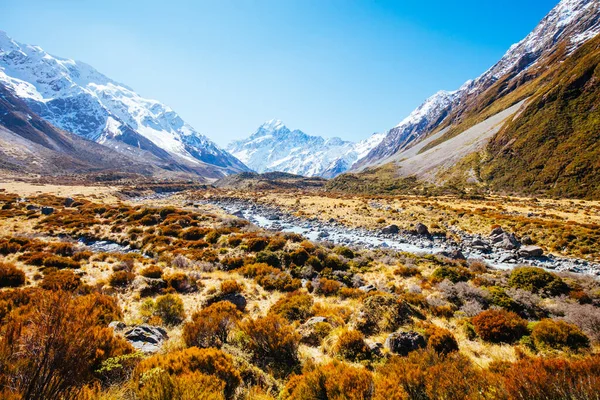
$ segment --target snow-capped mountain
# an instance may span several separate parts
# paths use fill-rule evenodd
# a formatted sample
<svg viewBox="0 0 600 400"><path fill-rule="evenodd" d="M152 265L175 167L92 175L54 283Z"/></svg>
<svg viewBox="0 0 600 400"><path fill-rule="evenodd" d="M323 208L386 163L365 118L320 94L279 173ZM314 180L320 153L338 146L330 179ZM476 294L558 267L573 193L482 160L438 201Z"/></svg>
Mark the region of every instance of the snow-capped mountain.
<svg viewBox="0 0 600 400"><path fill-rule="evenodd" d="M172 161L175 168L206 171L207 164L214 167L216 177L249 169L242 163L195 130L170 108L155 100L145 99L126 86L110 79L84 63L51 55L38 46L24 45L13 40L0 30L0 81L27 104L34 112L57 127L122 152L149 152L162 159Z"/></svg>
<svg viewBox="0 0 600 400"><path fill-rule="evenodd" d="M349 169L355 161L363 157L383 139L384 134L375 134L361 142L355 143L336 138L325 139L321 137L309 135L299 130L289 130L280 120L272 120L263 124L247 139L233 142L227 147L228 151L255 171L261 172L281 171L306 176L333 177Z"/></svg>
<svg viewBox="0 0 600 400"><path fill-rule="evenodd" d="M567 48L567 54L571 53L600 32L600 0L562 0L536 27L525 39L513 45L497 63L476 79L468 81L457 90L452 92L440 91L428 99L397 126L388 131L384 140L364 157L355 164L354 168L358 169L377 164L394 154L410 146L433 131L450 116L459 118L462 111L476 101L478 95L484 92L500 79L516 79L536 65L537 61L553 54L559 50L560 44L564 43Z"/></svg>

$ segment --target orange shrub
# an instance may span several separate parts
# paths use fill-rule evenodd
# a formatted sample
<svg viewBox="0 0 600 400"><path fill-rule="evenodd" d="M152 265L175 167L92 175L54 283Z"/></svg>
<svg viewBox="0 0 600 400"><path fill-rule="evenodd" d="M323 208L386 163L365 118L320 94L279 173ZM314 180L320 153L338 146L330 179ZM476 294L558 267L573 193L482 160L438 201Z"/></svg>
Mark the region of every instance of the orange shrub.
<svg viewBox="0 0 600 400"><path fill-rule="evenodd" d="M502 342L511 343L519 339L526 333L527 321L518 316L516 313L503 310L495 310L491 309L482 312L472 319L472 323L476 332L483 340L498 343Z"/></svg>
<svg viewBox="0 0 600 400"><path fill-rule="evenodd" d="M0 262L0 287L17 287L22 285L25 283L26 279L25 273L13 264L9 263Z"/></svg>
<svg viewBox="0 0 600 400"><path fill-rule="evenodd" d="M285 400L328 399L363 400L372 398L374 387L372 374L364 368L359 368L347 365L346 363L334 362L328 364L315 367L306 371L301 375L292 377L288 382L282 393L281 398Z"/></svg>
<svg viewBox="0 0 600 400"><path fill-rule="evenodd" d="M269 243L269 242L266 238L262 238L260 237L258 238L251 238L247 240L247 243L248 251L253 252L257 252L261 251L265 249Z"/></svg>
<svg viewBox="0 0 600 400"><path fill-rule="evenodd" d="M264 317L260 317L254 320L250 319L241 323L241 329L243 333L242 341L245 346L252 354L252 361L263 368L268 368L276 375L285 375L298 364L298 354L299 336L286 320L276 315L271 314Z"/></svg>
<svg viewBox="0 0 600 400"><path fill-rule="evenodd" d="M234 364L231 356L219 350L211 348L205 349L201 349L194 347L187 349L166 354L167 355L156 355L141 361L136 370L135 376L138 382L143 381L146 376L154 370L159 369L173 376L183 376L195 372L216 377L225 383L225 392L226 398L231 398L241 382L241 378L239 373Z"/></svg>
<svg viewBox="0 0 600 400"><path fill-rule="evenodd" d="M252 277L260 285L267 290L294 291L301 287L301 281L291 277L288 273L276 268L270 266L264 263L259 263L255 264L249 264L239 270L241 274L246 277Z"/></svg>
<svg viewBox="0 0 600 400"><path fill-rule="evenodd" d="M291 322L296 321L303 321L312 316L312 312L313 300L311 296L305 293L295 291L284 296L271 306L269 313L276 314Z"/></svg>
<svg viewBox="0 0 600 400"><path fill-rule="evenodd" d="M352 361L358 361L368 359L370 355L369 347L366 344L364 336L361 332L354 330L343 330L339 336L334 346L334 353L347 360Z"/></svg>
<svg viewBox="0 0 600 400"><path fill-rule="evenodd" d="M128 286L135 278L134 274L125 270L113 272L109 278L109 284L113 287L118 287L120 288Z"/></svg>
<svg viewBox="0 0 600 400"><path fill-rule="evenodd" d="M426 330L425 335L427 339L427 347L439 354L447 354L453 352L458 351L458 343L452 333L446 329L438 327L432 325Z"/></svg>
<svg viewBox="0 0 600 400"><path fill-rule="evenodd" d="M67 268L76 269L80 268L80 263L69 258L60 256L50 256L43 259L43 265L46 267L53 267L58 269L62 269Z"/></svg>
<svg viewBox="0 0 600 400"><path fill-rule="evenodd" d="M315 287L315 293L320 294L326 296L332 296L336 295L343 286L340 282L333 280L325 278L320 278L317 283Z"/></svg>
<svg viewBox="0 0 600 400"><path fill-rule="evenodd" d="M228 294L240 293L244 290L243 289L242 285L238 282L234 280L226 280L222 282L221 283L220 288L221 294L225 295Z"/></svg>
<svg viewBox="0 0 600 400"><path fill-rule="evenodd" d="M159 266L155 265L150 265L141 270L140 274L145 277L148 278L153 278L157 279L162 277L163 271Z"/></svg>
<svg viewBox="0 0 600 400"><path fill-rule="evenodd" d="M79 290L84 291L86 290L85 285L81 282L81 278L70 270L60 270L46 274L39 285L42 289L58 291L61 290L71 292Z"/></svg>
<svg viewBox="0 0 600 400"><path fill-rule="evenodd" d="M222 301L213 304L193 314L191 320L184 325L183 330L183 337L184 341L188 347L195 346L201 348L213 347L219 348L227 341L230 331L236 326L242 317L242 313L231 303L226 301Z"/></svg>
<svg viewBox="0 0 600 400"><path fill-rule="evenodd" d="M0 376L0 386L9 388L24 398L39 399L73 398L81 387L94 379L94 373L105 359L132 351L131 346L123 339L113 336L112 329L108 328L106 320L115 316L108 308L117 307L114 303L107 300L105 296L95 294L82 297L75 297L65 292L39 291L31 299L23 311L10 313L5 322L3 339L0 345L0 356L3 372Z"/></svg>

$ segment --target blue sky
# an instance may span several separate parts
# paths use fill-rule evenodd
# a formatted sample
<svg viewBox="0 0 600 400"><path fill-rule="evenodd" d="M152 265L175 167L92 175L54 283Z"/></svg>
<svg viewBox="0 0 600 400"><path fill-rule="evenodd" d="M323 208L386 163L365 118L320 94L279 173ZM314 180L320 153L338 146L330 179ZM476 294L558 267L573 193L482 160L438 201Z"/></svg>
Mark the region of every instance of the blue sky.
<svg viewBox="0 0 600 400"><path fill-rule="evenodd" d="M307 0L214 0L208 1L102 0L1 0L0 5L0 28L18 41L39 45L52 54L87 62L106 75L133 88L143 96L157 99L170 106L197 129L221 145L249 135L265 120L279 117L288 127L300 129L310 134L359 140L374 132L384 131L394 126L430 95L441 89L454 90L467 80L476 77L496 62L510 46L528 34L558 0L449 1Z"/></svg>

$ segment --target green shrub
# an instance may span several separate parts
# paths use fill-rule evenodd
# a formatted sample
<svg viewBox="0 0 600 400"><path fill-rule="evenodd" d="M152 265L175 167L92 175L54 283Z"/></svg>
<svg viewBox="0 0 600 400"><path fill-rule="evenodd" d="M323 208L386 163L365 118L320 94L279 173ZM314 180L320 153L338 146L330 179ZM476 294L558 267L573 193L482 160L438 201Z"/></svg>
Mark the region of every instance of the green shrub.
<svg viewBox="0 0 600 400"><path fill-rule="evenodd" d="M511 287L552 296L555 296L568 293L569 287L564 283L562 279L556 275L539 268L533 267L522 267L514 269L511 273L508 283Z"/></svg>
<svg viewBox="0 0 600 400"><path fill-rule="evenodd" d="M531 336L537 349L554 349L559 350L564 349L577 350L589 347L589 339L578 327L561 320L544 319L535 325L532 331Z"/></svg>
<svg viewBox="0 0 600 400"><path fill-rule="evenodd" d="M483 340L496 343L504 342L511 343L521 338L527 331L527 321L518 316L516 313L503 310L492 310L483 311L472 319L472 323L476 332Z"/></svg>
<svg viewBox="0 0 600 400"><path fill-rule="evenodd" d="M259 263L265 263L273 267L278 268L281 266L281 261L278 255L277 254L270 251L261 251L257 253L256 258L256 262Z"/></svg>
<svg viewBox="0 0 600 400"><path fill-rule="evenodd" d="M185 312L183 302L179 296L175 294L166 294L157 298L155 302L155 307L154 314L162 319L163 322L168 325L176 325L182 322L185 318Z"/></svg>
<svg viewBox="0 0 600 400"><path fill-rule="evenodd" d="M462 282L467 281L472 278L472 273L467 269L462 267L458 267L440 266L433 272L431 276L433 281L440 282L446 279L454 283Z"/></svg>

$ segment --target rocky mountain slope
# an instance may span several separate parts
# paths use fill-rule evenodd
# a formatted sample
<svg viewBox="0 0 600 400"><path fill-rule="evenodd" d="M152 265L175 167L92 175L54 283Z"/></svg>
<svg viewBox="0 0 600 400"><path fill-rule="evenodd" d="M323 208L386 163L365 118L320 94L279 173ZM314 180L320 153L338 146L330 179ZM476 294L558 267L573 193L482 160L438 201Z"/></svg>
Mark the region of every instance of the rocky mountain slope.
<svg viewBox="0 0 600 400"><path fill-rule="evenodd" d="M39 116L61 129L120 151L122 147L135 148L150 153L162 160L175 161L181 168L201 174L209 173L209 177L221 177L228 174L249 170L245 165L196 131L171 109L157 101L143 98L129 88L106 77L87 64L50 55L38 46L25 45L15 41L0 30L0 80L13 94L21 99Z"/></svg>
<svg viewBox="0 0 600 400"><path fill-rule="evenodd" d="M227 147L228 151L255 171L260 172L280 171L305 176L316 176L331 178L349 169L353 163L364 156L383 139L383 134L375 134L360 142L356 143L342 140L338 138L325 139L321 137L309 135L299 130L289 130L280 120L272 120L263 124L247 139L233 142Z"/></svg>
<svg viewBox="0 0 600 400"><path fill-rule="evenodd" d="M416 173L417 178L426 178L430 183L445 184L451 179L468 180L501 191L587 196L596 190L589 182L599 179L597 166L585 165L579 168L566 160L591 160L598 154L593 142L598 140L598 121L595 107L591 105L598 89L595 67L595 38L600 31L600 2L596 0L562 0L524 40L512 46L500 61L475 80L469 81L455 92L438 92L396 127L389 131L385 139L364 158L355 164L355 171L379 167L393 161L399 177L407 177L415 173L414 169L406 168L407 155L420 157L425 164L429 163L425 153L437 147L437 157L446 148L462 157L453 164L427 171L427 175ZM497 131L475 148L467 143L461 149L443 144L449 140L467 133L470 129L503 112L521 101L525 103L513 117L497 127ZM576 149L571 146L562 146L562 140L571 140L575 137L581 139L580 143L589 145ZM529 121L535 114L537 123L545 125L545 133L536 135L540 126L533 127ZM522 160L538 159L535 166ZM514 180L514 176L527 176L530 178ZM541 119L540 108L544 109L545 120ZM418 153L410 149L420 145ZM569 173L574 168L579 171L575 174ZM545 170L543 179L538 173ZM556 96L562 97L556 104Z"/></svg>
<svg viewBox="0 0 600 400"><path fill-rule="evenodd" d="M160 158L148 151L121 143L119 151L83 138L57 128L33 112L24 101L15 96L0 82L0 169L5 174L23 175L23 174L51 176L71 176L88 177L95 180L145 176L163 178L189 178L192 174L201 173L200 166L193 171L185 168L167 154ZM203 175L212 174L211 168L207 168Z"/></svg>

